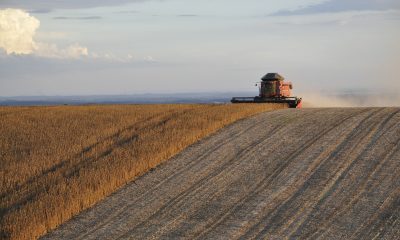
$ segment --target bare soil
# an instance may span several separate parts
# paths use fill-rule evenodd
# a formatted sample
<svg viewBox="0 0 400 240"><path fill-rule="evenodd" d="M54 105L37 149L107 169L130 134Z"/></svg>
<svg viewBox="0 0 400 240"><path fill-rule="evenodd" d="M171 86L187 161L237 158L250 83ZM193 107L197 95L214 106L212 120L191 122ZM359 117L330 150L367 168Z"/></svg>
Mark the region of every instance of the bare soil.
<svg viewBox="0 0 400 240"><path fill-rule="evenodd" d="M47 235L43 239L263 239L397 239L400 234L400 108L333 108L329 109L280 110L273 112L267 112L235 123L189 147L181 153L135 181L128 184L112 195Z"/></svg>

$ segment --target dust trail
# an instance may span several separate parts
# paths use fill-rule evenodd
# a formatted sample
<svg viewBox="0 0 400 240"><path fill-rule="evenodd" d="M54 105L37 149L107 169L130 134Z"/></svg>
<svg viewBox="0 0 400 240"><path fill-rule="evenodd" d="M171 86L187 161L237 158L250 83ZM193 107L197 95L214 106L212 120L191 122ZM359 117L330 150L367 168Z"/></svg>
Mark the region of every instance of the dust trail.
<svg viewBox="0 0 400 240"><path fill-rule="evenodd" d="M304 93L300 95L303 97L303 107L309 108L316 107L396 107L400 106L400 94L396 94L392 93L390 94L384 93L380 94L362 93L352 94L354 93L338 94L325 94L327 95L312 93Z"/></svg>

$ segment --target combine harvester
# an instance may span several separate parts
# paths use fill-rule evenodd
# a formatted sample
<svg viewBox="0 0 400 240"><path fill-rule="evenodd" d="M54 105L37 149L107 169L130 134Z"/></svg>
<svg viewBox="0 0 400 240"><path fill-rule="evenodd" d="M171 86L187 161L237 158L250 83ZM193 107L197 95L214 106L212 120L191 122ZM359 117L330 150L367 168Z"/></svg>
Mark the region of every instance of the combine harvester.
<svg viewBox="0 0 400 240"><path fill-rule="evenodd" d="M284 82L284 77L277 73L268 73L261 79L262 81L255 86L259 85L259 96L253 97L233 97L231 101L233 103L287 103L290 108L301 108L302 104L302 98L295 97L291 97L291 90L293 86L291 82Z"/></svg>

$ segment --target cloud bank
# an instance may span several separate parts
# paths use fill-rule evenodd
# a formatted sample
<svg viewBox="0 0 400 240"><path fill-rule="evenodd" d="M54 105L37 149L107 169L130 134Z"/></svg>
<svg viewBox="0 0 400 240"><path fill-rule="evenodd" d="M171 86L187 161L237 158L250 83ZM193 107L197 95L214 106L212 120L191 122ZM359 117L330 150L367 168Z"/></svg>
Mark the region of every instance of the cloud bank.
<svg viewBox="0 0 400 240"><path fill-rule="evenodd" d="M77 44L75 44L63 49L59 49L55 44L36 42L34 39L36 32L40 25L40 21L23 10L17 9L5 9L0 11L0 49L3 49L7 55L16 54L14 55L30 54L42 57L53 58L78 58L88 56L88 49Z"/></svg>
<svg viewBox="0 0 400 240"><path fill-rule="evenodd" d="M284 10L277 12L271 15L278 16L301 15L309 14L328 13L338 12L353 11L379 11L392 10L396 9L396 10L400 9L400 0L330 0L325 2L305 7L295 10Z"/></svg>
<svg viewBox="0 0 400 240"><path fill-rule="evenodd" d="M2 0L0 3L0 7L14 8L18 8L26 10L45 12L47 12L53 9L72 9L87 8L91 8L105 6L113 6L131 3L136 2L142 2L147 0L87 0L83 1L79 0L56 0L58 1L52 0Z"/></svg>

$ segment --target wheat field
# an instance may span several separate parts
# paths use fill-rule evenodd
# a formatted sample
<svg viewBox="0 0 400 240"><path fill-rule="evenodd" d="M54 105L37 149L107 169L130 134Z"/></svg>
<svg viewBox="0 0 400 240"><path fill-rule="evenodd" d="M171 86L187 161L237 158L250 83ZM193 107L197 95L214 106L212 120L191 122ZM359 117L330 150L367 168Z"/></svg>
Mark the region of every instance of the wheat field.
<svg viewBox="0 0 400 240"><path fill-rule="evenodd" d="M240 119L265 111L286 107L285 105L269 104L250 104L196 105L189 104L185 105L116 105L25 107L0 107L0 166L0 239L36 239L82 211L90 207L122 186L178 153L188 146L223 127Z"/></svg>

